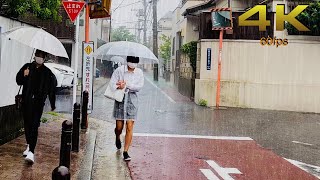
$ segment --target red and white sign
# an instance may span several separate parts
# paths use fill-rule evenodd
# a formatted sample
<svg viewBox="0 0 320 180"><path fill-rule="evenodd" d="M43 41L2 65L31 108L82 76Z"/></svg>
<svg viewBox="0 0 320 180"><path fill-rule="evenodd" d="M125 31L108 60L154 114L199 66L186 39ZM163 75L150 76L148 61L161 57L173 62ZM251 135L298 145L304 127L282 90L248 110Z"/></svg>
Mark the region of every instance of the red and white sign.
<svg viewBox="0 0 320 180"><path fill-rule="evenodd" d="M63 1L63 5L71 21L74 22L77 17L83 8L85 4L85 2L79 1Z"/></svg>

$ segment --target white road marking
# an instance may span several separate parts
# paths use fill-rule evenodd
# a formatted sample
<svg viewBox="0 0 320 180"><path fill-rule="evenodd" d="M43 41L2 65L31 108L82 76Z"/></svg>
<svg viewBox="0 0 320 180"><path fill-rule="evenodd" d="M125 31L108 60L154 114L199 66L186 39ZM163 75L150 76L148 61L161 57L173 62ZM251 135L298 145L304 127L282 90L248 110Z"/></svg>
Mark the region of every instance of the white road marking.
<svg viewBox="0 0 320 180"><path fill-rule="evenodd" d="M221 180L209 169L200 169L201 172L206 176L208 180Z"/></svg>
<svg viewBox="0 0 320 180"><path fill-rule="evenodd" d="M305 171L306 172L311 174L319 179L320 179L320 167L304 163L294 160L283 158L286 160L297 167Z"/></svg>
<svg viewBox="0 0 320 180"><path fill-rule="evenodd" d="M150 80L146 77L145 79L153 86L157 89L165 96L169 99L170 102L175 103L176 103L173 99L162 90Z"/></svg>
<svg viewBox="0 0 320 180"><path fill-rule="evenodd" d="M297 141L292 141L292 143L300 144L309 146L313 146L313 144L306 143Z"/></svg>
<svg viewBox="0 0 320 180"><path fill-rule="evenodd" d="M227 140L244 141L251 141L254 140L249 137L242 137L224 136L209 136L191 135L187 135L169 134L158 134L140 133L134 133L134 136L147 137L165 137L182 138L188 138L201 139L205 139L222 140Z"/></svg>
<svg viewBox="0 0 320 180"><path fill-rule="evenodd" d="M209 161L206 161L219 175L220 176L225 180L235 180L229 175L232 174L242 174L238 169L234 168L224 168L220 166L215 162L211 160L207 160ZM200 169L201 171L208 179L209 180L217 178L217 176L215 176L213 172L208 169Z"/></svg>

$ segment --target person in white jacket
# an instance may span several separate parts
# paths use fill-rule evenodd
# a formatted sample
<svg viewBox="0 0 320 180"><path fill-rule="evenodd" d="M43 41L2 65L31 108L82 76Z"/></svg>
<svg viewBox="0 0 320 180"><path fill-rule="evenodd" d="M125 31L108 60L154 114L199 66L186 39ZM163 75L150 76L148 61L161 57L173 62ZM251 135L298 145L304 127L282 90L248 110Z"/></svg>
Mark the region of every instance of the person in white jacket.
<svg viewBox="0 0 320 180"><path fill-rule="evenodd" d="M138 107L138 98L137 93L141 90L144 85L144 78L143 71L139 68L137 68L139 61L138 57L127 56L127 64L119 67L113 73L110 81L111 87L113 90L126 88L125 92L125 96L122 102L115 101L114 106L114 110L113 115L116 121L116 126L115 130L116 138L116 147L121 150L121 143L120 136L122 132L124 126L124 122L126 122L126 132L124 148L123 155L125 161L130 161L131 157L129 156L128 151L132 141L133 133L133 127L137 117Z"/></svg>

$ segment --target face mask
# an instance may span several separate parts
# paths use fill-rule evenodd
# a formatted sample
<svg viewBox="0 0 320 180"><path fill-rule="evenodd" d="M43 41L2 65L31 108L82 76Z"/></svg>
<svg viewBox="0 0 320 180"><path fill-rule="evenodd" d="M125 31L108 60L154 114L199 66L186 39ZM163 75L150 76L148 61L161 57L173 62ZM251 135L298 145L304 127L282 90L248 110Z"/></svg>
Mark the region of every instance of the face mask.
<svg viewBox="0 0 320 180"><path fill-rule="evenodd" d="M135 69L138 65L139 64L135 63L128 62L128 66L132 69Z"/></svg>
<svg viewBox="0 0 320 180"><path fill-rule="evenodd" d="M35 61L38 62L36 63L40 65L44 63L44 58L39 57L35 57Z"/></svg>

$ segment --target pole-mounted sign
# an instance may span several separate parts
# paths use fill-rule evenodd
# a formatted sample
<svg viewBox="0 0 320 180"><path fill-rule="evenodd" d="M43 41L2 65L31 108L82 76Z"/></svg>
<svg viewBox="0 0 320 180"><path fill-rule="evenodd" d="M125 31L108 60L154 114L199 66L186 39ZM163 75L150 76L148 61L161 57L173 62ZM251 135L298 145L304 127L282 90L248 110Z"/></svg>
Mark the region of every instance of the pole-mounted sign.
<svg viewBox="0 0 320 180"><path fill-rule="evenodd" d="M94 43L92 42L88 42L90 43L83 42L83 73L82 78L83 76L82 88L83 86L82 92L87 91L89 94L88 113L91 113L93 109L93 61L94 61L93 57L94 47Z"/></svg>
<svg viewBox="0 0 320 180"><path fill-rule="evenodd" d="M81 1L63 1L63 5L71 21L74 22L76 19L78 15L79 15L85 4L85 2Z"/></svg>
<svg viewBox="0 0 320 180"><path fill-rule="evenodd" d="M219 46L218 66L217 88L216 95L216 108L219 108L220 104L220 94L221 86L220 88L221 74L221 69L222 53L223 35L223 31L226 30L231 30L233 29L232 12L231 8L215 8L211 10L212 30L218 30L220 31Z"/></svg>

